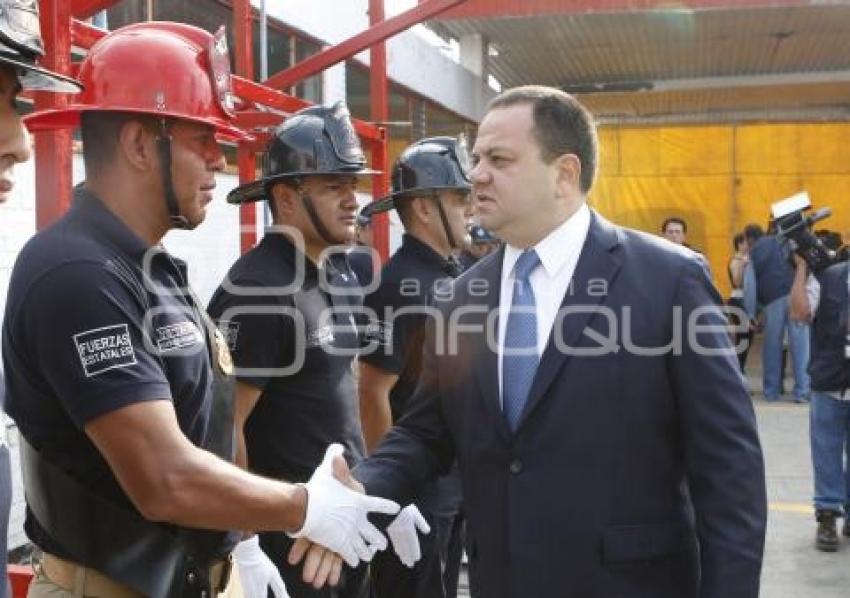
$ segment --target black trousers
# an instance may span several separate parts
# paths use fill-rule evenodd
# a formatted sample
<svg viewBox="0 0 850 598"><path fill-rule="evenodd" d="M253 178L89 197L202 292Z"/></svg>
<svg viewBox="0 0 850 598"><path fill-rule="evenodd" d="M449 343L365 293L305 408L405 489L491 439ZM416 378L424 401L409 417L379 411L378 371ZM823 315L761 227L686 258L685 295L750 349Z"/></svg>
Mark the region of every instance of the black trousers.
<svg viewBox="0 0 850 598"><path fill-rule="evenodd" d="M411 569L403 565L391 548L376 555L371 565L372 589L374 598L456 598L464 541L464 519L461 507L460 482L457 473L441 478L415 503L431 527L431 533L420 537L421 560Z"/></svg>

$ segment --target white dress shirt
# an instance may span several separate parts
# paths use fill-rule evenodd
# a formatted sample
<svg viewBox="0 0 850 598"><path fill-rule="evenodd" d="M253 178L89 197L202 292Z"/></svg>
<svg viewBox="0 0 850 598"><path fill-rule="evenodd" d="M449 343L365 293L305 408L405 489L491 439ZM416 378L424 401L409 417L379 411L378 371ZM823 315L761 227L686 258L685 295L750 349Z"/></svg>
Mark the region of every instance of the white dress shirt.
<svg viewBox="0 0 850 598"><path fill-rule="evenodd" d="M537 344L538 356L541 356L548 342L555 319L571 281L590 226L591 215L588 206L584 203L575 213L536 245L533 247L542 263L530 275L529 280L535 296L537 327ZM507 319L512 303L514 278L514 267L520 255L524 250L507 244L505 248L502 267L499 309L498 332L498 374L500 405L502 400L504 343Z"/></svg>

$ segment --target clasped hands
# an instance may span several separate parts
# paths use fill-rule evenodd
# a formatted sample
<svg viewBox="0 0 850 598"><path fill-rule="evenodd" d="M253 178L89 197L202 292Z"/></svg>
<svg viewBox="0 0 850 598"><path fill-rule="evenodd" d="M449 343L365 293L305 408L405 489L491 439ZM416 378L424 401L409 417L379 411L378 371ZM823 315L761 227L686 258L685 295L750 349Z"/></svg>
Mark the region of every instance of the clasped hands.
<svg viewBox="0 0 850 598"><path fill-rule="evenodd" d="M370 561L377 552L388 547L387 539L366 517L373 512L397 516L387 528L387 533L400 560L411 568L421 557L418 533L428 534L431 529L414 504L401 509L394 501L366 495L364 487L352 477L346 462L342 457L343 447L336 443L328 447L322 462L305 485L307 496L306 517L301 529L288 535L296 539L288 557L289 564L295 564L304 559L303 580L317 588L325 584L336 585L339 579L343 560L351 567L356 567L360 561Z"/></svg>

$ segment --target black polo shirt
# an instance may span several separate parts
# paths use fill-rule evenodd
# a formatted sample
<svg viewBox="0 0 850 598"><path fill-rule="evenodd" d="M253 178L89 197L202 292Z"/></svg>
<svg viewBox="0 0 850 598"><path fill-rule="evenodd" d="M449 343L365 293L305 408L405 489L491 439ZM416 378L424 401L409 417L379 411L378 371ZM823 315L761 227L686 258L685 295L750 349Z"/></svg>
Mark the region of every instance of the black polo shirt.
<svg viewBox="0 0 850 598"><path fill-rule="evenodd" d="M319 270L284 234L268 231L258 245L238 259L210 302L208 310L228 341L236 368L237 379L261 390L261 395L245 426L247 456L251 470L274 478L295 481L306 481L321 461L328 444L338 442L346 446L346 456L352 466L364 456L364 447L360 425L358 397L351 362L361 346L355 319L363 301L356 275L348 268L344 253L338 253Z"/></svg>
<svg viewBox="0 0 850 598"><path fill-rule="evenodd" d="M82 429L96 418L137 402L157 400L172 400L180 428L196 446L204 442L209 415L213 377L205 344L207 333L197 311L187 294L186 265L159 248L150 248L91 194L78 186L71 209L51 227L35 235L20 252L12 272L3 327L3 356L7 388L6 408L24 437L47 458L96 493L133 508L105 461ZM25 528L32 541L45 550L67 558L68 552L51 539L28 511Z"/></svg>
<svg viewBox="0 0 850 598"><path fill-rule="evenodd" d="M369 337L373 342L372 351L360 357L364 362L399 376L398 380L390 392L390 399L393 421L397 420L404 412L407 401L415 389L421 370L421 355L427 314L414 308L429 306L435 283L457 275L457 266L441 256L429 246L410 234L404 234L401 246L382 269L380 283L377 289L366 297L364 304L377 318L369 327Z"/></svg>

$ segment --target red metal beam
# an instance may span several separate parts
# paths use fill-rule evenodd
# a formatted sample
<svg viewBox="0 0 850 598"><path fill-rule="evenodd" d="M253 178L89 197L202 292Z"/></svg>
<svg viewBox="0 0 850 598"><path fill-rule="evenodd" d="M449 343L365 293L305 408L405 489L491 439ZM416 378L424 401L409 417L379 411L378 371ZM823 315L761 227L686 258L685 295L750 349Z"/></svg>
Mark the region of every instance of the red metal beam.
<svg viewBox="0 0 850 598"><path fill-rule="evenodd" d="M414 25L429 19L468 0L426 0L415 7L388 20L373 21L370 10L370 28L338 44L311 56L303 61L268 78L263 84L276 89L285 89L338 63L345 60L378 43Z"/></svg>
<svg viewBox="0 0 850 598"><path fill-rule="evenodd" d="M233 0L233 17L235 44L235 74L248 79L253 79L254 66L253 61L253 18L250 0ZM257 241L256 219L257 211L256 205L252 202L240 206L240 249L242 254L253 248ZM240 185L254 181L256 177L255 151L245 144L239 144L237 151L237 162Z"/></svg>
<svg viewBox="0 0 850 598"><path fill-rule="evenodd" d="M370 89L371 119L376 122L386 122L388 117L386 44L382 41L371 46L370 51ZM372 177L373 200L383 197L388 193L388 181L387 170L388 166L387 143L372 143L371 153L372 157L372 167L381 172ZM383 213L377 216L373 224L373 246L381 257L383 263L389 258L389 225L387 214ZM384 20L384 0L369 0L369 9L370 31L376 30Z"/></svg>
<svg viewBox="0 0 850 598"><path fill-rule="evenodd" d="M117 3L117 0L72 0L71 3L70 14L79 19L87 19L101 11Z"/></svg>
<svg viewBox="0 0 850 598"><path fill-rule="evenodd" d="M822 0L469 0L462 5L443 12L436 20L451 20L520 17L528 17L552 14L582 14L639 11L648 10L670 11L681 10L761 8L805 6L823 4ZM419 0L419 4L423 5L427 0Z"/></svg>
<svg viewBox="0 0 850 598"><path fill-rule="evenodd" d="M36 172L36 223L38 231L43 229L61 216L69 207L72 185L71 166L72 150L71 146L72 134L68 129L34 134L35 140ZM41 4L40 20L45 49L43 63L46 68L65 74L71 74L70 4L62 1L52 1ZM63 108L69 101L68 94L35 92L35 110Z"/></svg>
<svg viewBox="0 0 850 598"><path fill-rule="evenodd" d="M100 39L106 35L108 31L101 29L90 24L76 19L71 19L71 35L72 43L80 48L89 49Z"/></svg>

